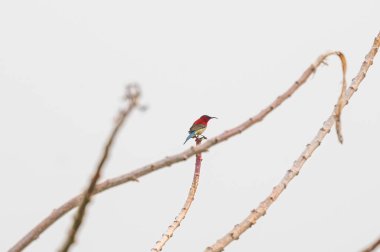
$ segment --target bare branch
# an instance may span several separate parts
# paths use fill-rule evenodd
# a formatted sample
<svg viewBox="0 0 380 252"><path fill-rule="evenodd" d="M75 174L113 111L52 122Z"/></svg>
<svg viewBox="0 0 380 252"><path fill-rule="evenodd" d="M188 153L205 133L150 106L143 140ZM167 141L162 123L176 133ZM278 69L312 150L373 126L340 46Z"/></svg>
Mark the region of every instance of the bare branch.
<svg viewBox="0 0 380 252"><path fill-rule="evenodd" d="M135 181L141 177L155 171L179 162L185 161L192 156L198 153L204 152L213 146L227 140L232 137L241 133L253 125L261 121L276 108L282 104L286 100L302 86L308 79L327 58L332 55L342 55L342 53L337 51L338 52L328 52L318 57L313 64L309 66L292 86L281 95L277 97L274 101L256 115L239 125L207 141L202 144L179 153L149 164L126 174L112 178L100 183L95 186L93 194L99 193L109 189L131 181ZM27 246L56 221L72 209L76 207L82 199L84 195L83 193L74 197L59 207L55 210L30 231L9 250L9 252L15 252L23 250Z"/></svg>
<svg viewBox="0 0 380 252"><path fill-rule="evenodd" d="M200 173L202 158L202 153L198 153L196 156L196 160L194 174L192 184L190 189L185 203L179 214L175 219L173 223L169 226L165 234L163 234L161 240L157 241L155 245L151 250L153 252L157 252L161 251L163 247L169 239L173 236L174 232L180 225L183 219L185 218L188 211L194 199L194 198L198 185ZM196 145L200 144L202 140L202 138L196 138Z"/></svg>
<svg viewBox="0 0 380 252"><path fill-rule="evenodd" d="M366 248L363 250L361 251L364 252L371 252L375 251L376 248L380 247L380 238L379 238L371 244Z"/></svg>
<svg viewBox="0 0 380 252"><path fill-rule="evenodd" d="M214 244L211 246L206 248L205 252L218 252L223 251L225 247L233 241L238 239L242 233L243 233L256 223L258 219L266 214L266 212L272 204L286 188L290 181L298 175L302 167L315 150L319 147L324 138L330 131L343 107L347 105L348 101L357 89L371 65L380 45L380 32L375 39L372 47L365 59L357 76L352 80L352 84L344 93L343 99L340 98L332 114L324 123L322 128L320 129L315 137L294 163L291 169L287 171L287 172L280 182L274 187L270 195L263 201L259 204L258 208L252 210L248 216Z"/></svg>
<svg viewBox="0 0 380 252"><path fill-rule="evenodd" d="M86 208L91 199L93 193L97 182L101 175L102 170L106 161L107 161L111 147L121 127L130 113L137 105L138 99L140 95L140 91L137 85L127 85L127 91L126 98L129 102L128 107L124 110L121 111L114 128L111 133L104 148L101 159L98 163L95 171L81 201L77 212L74 218L72 226L62 246L59 250L61 252L67 252L75 241L75 238L84 217L86 212Z"/></svg>
<svg viewBox="0 0 380 252"><path fill-rule="evenodd" d="M344 106L344 95L347 88L346 79L346 73L347 65L345 56L342 53L338 52L337 55L340 59L341 60L342 74L343 78L342 79L342 84L340 96L337 104L337 108L335 116L336 128L336 130L339 142L342 144L343 142L343 136L341 132L341 113Z"/></svg>

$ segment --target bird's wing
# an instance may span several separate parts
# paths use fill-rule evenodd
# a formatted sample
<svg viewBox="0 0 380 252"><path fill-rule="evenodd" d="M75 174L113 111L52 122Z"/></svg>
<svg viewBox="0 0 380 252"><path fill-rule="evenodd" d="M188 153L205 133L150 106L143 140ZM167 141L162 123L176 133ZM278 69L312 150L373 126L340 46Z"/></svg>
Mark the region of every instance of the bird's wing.
<svg viewBox="0 0 380 252"><path fill-rule="evenodd" d="M193 124L190 129L189 132L189 133L198 131L198 130L206 128L206 125L202 124Z"/></svg>
<svg viewBox="0 0 380 252"><path fill-rule="evenodd" d="M195 132L194 131L190 133L189 134L184 143L184 145L187 141L195 136Z"/></svg>

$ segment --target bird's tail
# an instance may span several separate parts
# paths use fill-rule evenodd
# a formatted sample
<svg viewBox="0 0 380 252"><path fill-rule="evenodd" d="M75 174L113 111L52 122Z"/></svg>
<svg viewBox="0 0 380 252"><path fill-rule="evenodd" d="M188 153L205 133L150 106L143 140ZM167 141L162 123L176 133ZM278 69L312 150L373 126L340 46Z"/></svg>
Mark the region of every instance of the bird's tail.
<svg viewBox="0 0 380 252"><path fill-rule="evenodd" d="M184 143L184 144L190 139L195 136L195 131L191 131L193 132L190 132Z"/></svg>

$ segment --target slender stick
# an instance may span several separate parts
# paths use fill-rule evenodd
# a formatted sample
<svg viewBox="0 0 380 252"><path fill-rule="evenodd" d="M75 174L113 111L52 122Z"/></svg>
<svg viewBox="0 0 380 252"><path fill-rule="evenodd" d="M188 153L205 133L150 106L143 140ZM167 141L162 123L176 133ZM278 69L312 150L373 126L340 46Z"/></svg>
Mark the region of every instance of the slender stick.
<svg viewBox="0 0 380 252"><path fill-rule="evenodd" d="M281 95L277 97L274 101L256 115L239 125L231 129L227 130L223 133L195 147L193 147L180 153L170 156L150 164L144 166L131 172L106 180L100 183L95 186L93 194L96 194L128 182L134 181L143 176L155 171L179 162L185 161L192 156L198 153L204 152L213 146L227 140L232 137L241 133L253 125L261 121L276 108L282 104L286 100L302 86L308 79L327 58L332 55L344 55L340 52L328 52L318 57L313 64L309 66L292 86ZM72 198L56 209L38 224L16 243L8 252L16 252L21 251L33 241L50 226L56 221L72 209L78 206L85 194L82 193Z"/></svg>
<svg viewBox="0 0 380 252"><path fill-rule="evenodd" d="M194 199L194 198L198 185L200 173L202 158L202 153L197 153L196 156L196 160L194 174L192 184L190 189L185 203L183 207L178 215L175 219L173 223L169 226L165 234L163 234L161 240L157 241L155 245L151 250L153 252L157 252L161 251L163 247L166 243L173 235L174 231L179 227L183 219L185 218L188 211ZM196 138L196 145L200 144L202 140L202 138Z"/></svg>
<svg viewBox="0 0 380 252"><path fill-rule="evenodd" d="M62 246L59 250L61 252L67 252L75 241L76 235L78 231L86 212L86 208L91 199L97 182L101 175L102 170L108 158L111 147L121 127L130 113L137 105L138 100L140 93L139 89L134 85L129 85L127 88L127 98L129 102L127 109L121 111L118 119L108 139L103 151L102 156L90 181L87 189L84 194L83 198L80 202L78 210L75 216L70 230Z"/></svg>
<svg viewBox="0 0 380 252"><path fill-rule="evenodd" d="M364 252L371 252L375 251L376 248L380 247L380 238L379 238L371 244L366 248L363 250L361 251Z"/></svg>
<svg viewBox="0 0 380 252"><path fill-rule="evenodd" d="M313 153L320 145L324 138L330 131L336 120L336 115L343 107L347 105L349 100L357 89L361 82L364 78L369 68L372 64L380 44L380 32L375 39L372 48L365 58L360 70L356 77L352 80L352 84L344 93L343 100L339 100L331 116L323 123L323 127L320 129L315 137L306 147L306 148L294 163L291 169L287 171L285 175L282 179L273 189L270 195L265 200L261 202L257 208L252 210L248 216L214 244L206 248L205 252L218 252L223 251L225 247L233 241L238 239L242 233L243 233L256 223L258 219L266 214L266 212L269 208L285 189L291 180L297 176L305 162L308 160Z"/></svg>

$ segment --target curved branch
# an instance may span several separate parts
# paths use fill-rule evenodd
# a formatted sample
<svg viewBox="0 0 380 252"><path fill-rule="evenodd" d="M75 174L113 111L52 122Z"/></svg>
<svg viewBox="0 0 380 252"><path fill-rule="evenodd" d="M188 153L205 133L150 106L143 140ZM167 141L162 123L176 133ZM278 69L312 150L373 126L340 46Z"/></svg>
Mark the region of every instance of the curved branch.
<svg viewBox="0 0 380 252"><path fill-rule="evenodd" d="M174 232L180 225L183 219L185 218L188 211L194 199L194 198L198 185L200 173L202 158L202 153L198 153L197 155L196 153L196 160L194 174L192 184L190 189L185 203L179 214L175 219L173 223L169 226L165 234L163 234L161 240L157 241L155 245L151 250L153 252L157 252L161 251L163 247L169 239L173 236ZM197 145L201 144L202 138L198 138L195 140Z"/></svg>
<svg viewBox="0 0 380 252"><path fill-rule="evenodd" d="M205 252L218 252L223 251L225 247L233 241L238 239L242 233L243 233L256 223L258 219L266 214L266 212L269 208L285 189L291 180L297 176L304 164L313 153L320 145L324 138L330 131L334 124L338 115L357 89L371 65L380 45L380 32L375 39L372 47L365 59L357 76L353 80L351 86L341 94L344 94L338 102L332 114L324 123L322 128L318 132L314 139L306 147L306 148L294 163L291 169L287 171L287 172L280 182L274 187L270 195L263 201L259 204L258 208L252 210L248 216L243 221L238 224L230 231L215 243L211 246L206 248Z"/></svg>
<svg viewBox="0 0 380 252"><path fill-rule="evenodd" d="M337 52L328 52L318 57L313 64L310 65L293 85L281 95L277 97L274 101L256 115L239 125L231 129L227 130L223 133L207 141L202 144L179 153L165 158L120 176L112 178L100 183L95 186L93 194L96 194L125 183L132 181L136 181L138 178L160 169L185 160L198 153L204 152L213 146L227 140L232 137L241 133L253 125L261 121L276 108L282 104L286 100L302 86L308 79L326 59L328 57L332 55L344 55L340 52L336 51ZM68 201L56 209L38 224L14 245L8 252L16 252L21 251L33 241L50 226L56 221L72 209L78 206L79 202L81 202L85 194L81 193Z"/></svg>

